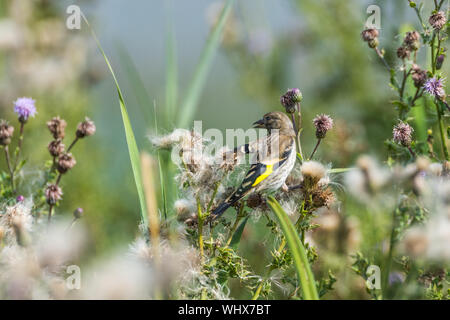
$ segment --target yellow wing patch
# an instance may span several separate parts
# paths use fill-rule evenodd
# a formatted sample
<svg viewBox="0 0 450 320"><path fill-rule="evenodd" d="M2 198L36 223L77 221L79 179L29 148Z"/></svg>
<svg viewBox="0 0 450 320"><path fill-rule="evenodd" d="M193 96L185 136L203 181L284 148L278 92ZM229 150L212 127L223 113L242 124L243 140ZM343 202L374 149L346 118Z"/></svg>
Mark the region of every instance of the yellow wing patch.
<svg viewBox="0 0 450 320"><path fill-rule="evenodd" d="M272 173L273 169L273 165L266 165L266 169L264 173L259 176L255 181L252 186L253 187L257 185L265 179Z"/></svg>

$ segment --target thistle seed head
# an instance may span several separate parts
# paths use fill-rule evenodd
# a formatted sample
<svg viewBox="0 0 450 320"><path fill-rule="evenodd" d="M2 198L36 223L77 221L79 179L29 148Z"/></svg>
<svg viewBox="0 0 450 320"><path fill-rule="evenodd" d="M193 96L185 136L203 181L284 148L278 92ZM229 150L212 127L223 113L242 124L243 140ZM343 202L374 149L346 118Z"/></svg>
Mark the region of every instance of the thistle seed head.
<svg viewBox="0 0 450 320"><path fill-rule="evenodd" d="M61 154L58 159L57 166L58 171L63 174L75 166L76 162L75 158L73 157L71 153L63 153L65 154Z"/></svg>
<svg viewBox="0 0 450 320"><path fill-rule="evenodd" d="M47 122L47 126L49 130L54 138L55 139L63 139L65 136L65 129L67 125L66 121L58 116L51 119L51 120Z"/></svg>
<svg viewBox="0 0 450 320"><path fill-rule="evenodd" d="M317 186L318 182L324 177L326 173L326 169L325 168L321 163L314 161L307 161L302 164L301 171L303 178L303 186L308 189L311 189Z"/></svg>
<svg viewBox="0 0 450 320"><path fill-rule="evenodd" d="M53 205L57 203L57 201L61 200L62 198L63 193L61 188L58 186L54 184L48 184L46 189L45 192L45 196L48 204Z"/></svg>
<svg viewBox="0 0 450 320"><path fill-rule="evenodd" d="M378 30L373 28L369 29L367 29L362 31L361 36L363 40L363 41L368 42L372 41L378 38L379 34Z"/></svg>
<svg viewBox="0 0 450 320"><path fill-rule="evenodd" d="M425 83L427 79L427 74L426 70L422 70L418 65L414 64L412 68L412 77L414 84L416 88L422 88Z"/></svg>
<svg viewBox="0 0 450 320"><path fill-rule="evenodd" d="M402 145L408 148L411 144L412 138L412 134L414 131L412 127L408 124L404 122L400 121L397 125L394 126L393 131L393 140L397 143Z"/></svg>
<svg viewBox="0 0 450 320"><path fill-rule="evenodd" d="M405 37L403 43L406 48L411 51L415 51L419 49L420 47L420 34L416 31L410 31L408 32L407 32Z"/></svg>
<svg viewBox="0 0 450 320"><path fill-rule="evenodd" d="M5 146L10 144L12 136L13 136L14 128L14 127L9 125L7 121L3 120L0 120L0 145L1 145Z"/></svg>
<svg viewBox="0 0 450 320"><path fill-rule="evenodd" d="M430 25L436 30L440 30L443 28L447 21L445 13L441 11L438 12L430 16L429 21Z"/></svg>
<svg viewBox="0 0 450 320"><path fill-rule="evenodd" d="M410 56L410 51L405 47L402 46L397 49L397 57L401 59L409 58Z"/></svg>
<svg viewBox="0 0 450 320"><path fill-rule="evenodd" d="M87 117L86 116L85 121L84 121L78 124L76 135L79 138L84 138L84 137L93 135L96 131L96 127L94 122Z"/></svg>
<svg viewBox="0 0 450 320"><path fill-rule="evenodd" d="M58 140L51 141L48 146L48 150L50 154L54 157L57 157L61 155L65 150L65 146L60 139L56 139Z"/></svg>

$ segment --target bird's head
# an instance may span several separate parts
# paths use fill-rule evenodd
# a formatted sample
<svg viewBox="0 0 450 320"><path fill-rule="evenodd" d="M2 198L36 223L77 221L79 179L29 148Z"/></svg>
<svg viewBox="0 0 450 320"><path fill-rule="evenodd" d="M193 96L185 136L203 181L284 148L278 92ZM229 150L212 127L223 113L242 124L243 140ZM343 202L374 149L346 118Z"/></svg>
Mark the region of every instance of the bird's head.
<svg viewBox="0 0 450 320"><path fill-rule="evenodd" d="M279 130L282 134L295 135L292 123L288 116L284 113L279 111L271 112L264 114L263 118L253 123L253 128L266 128L269 132L274 129Z"/></svg>

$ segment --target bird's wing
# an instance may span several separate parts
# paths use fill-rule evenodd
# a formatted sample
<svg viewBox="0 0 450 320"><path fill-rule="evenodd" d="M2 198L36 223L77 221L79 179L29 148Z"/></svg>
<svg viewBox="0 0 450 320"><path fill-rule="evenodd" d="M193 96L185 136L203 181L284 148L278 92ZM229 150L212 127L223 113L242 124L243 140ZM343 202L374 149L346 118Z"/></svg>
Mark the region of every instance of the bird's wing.
<svg viewBox="0 0 450 320"><path fill-rule="evenodd" d="M230 197L228 200L229 203L233 203L246 195L254 188L276 171L276 169L282 165L287 159L292 151L292 147L286 149L280 158L275 159L271 158L264 161L251 165L251 166L240 186Z"/></svg>

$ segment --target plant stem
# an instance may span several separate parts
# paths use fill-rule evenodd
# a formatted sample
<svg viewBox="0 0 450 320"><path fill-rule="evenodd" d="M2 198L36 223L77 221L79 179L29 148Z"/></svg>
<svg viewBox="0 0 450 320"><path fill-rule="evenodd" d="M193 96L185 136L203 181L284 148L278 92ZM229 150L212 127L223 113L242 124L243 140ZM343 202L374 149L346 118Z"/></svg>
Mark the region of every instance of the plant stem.
<svg viewBox="0 0 450 320"><path fill-rule="evenodd" d="M449 161L449 152L446 143L446 139L443 125L444 126L442 117L441 112L439 106L439 105L436 100L435 103L437 111L438 120L440 135L443 153L446 160Z"/></svg>
<svg viewBox="0 0 450 320"><path fill-rule="evenodd" d="M13 171L15 172L15 171L17 167L21 152L23 142L24 138L23 134L24 132L24 122L21 122L20 131L20 135L18 143L18 147L16 155L14 167Z"/></svg>
<svg viewBox="0 0 450 320"><path fill-rule="evenodd" d="M12 191L15 192L14 181L14 171L12 170L10 157L9 150L8 146L6 145L4 149L5 151L6 160L8 168L10 175Z"/></svg>
<svg viewBox="0 0 450 320"><path fill-rule="evenodd" d="M385 59L382 53L378 48L377 46L375 49L374 47L374 49L379 57L382 61L384 65L389 72L391 72L391 68Z"/></svg>
<svg viewBox="0 0 450 320"><path fill-rule="evenodd" d="M270 267L266 275L262 281L259 284L252 298L252 300L257 300L261 291L263 285L265 281L269 278L271 273L275 268L273 267L274 266ZM284 249L286 245L286 241L284 237L283 239L275 254L275 256L278 256Z"/></svg>
<svg viewBox="0 0 450 320"><path fill-rule="evenodd" d="M406 71L406 67L404 63L404 71L403 76L402 83L400 91L400 100L403 101L404 92L405 88L406 81L410 74L412 70L412 68L411 67L407 73Z"/></svg>
<svg viewBox="0 0 450 320"><path fill-rule="evenodd" d="M393 210L392 219L392 226L390 238L388 254L385 263L383 277L382 287L383 299L386 299L386 293L388 288L389 280L389 275L392 262L393 250L394 250L395 240L396 232L395 234L396 220L396 210L397 209Z"/></svg>
<svg viewBox="0 0 450 320"><path fill-rule="evenodd" d="M416 154L415 153L409 145L407 148L414 159L416 156Z"/></svg>
<svg viewBox="0 0 450 320"><path fill-rule="evenodd" d="M59 185L60 181L62 177L62 173L59 173L59 174L56 181L56 185Z"/></svg>
<svg viewBox="0 0 450 320"><path fill-rule="evenodd" d="M198 225L198 241L201 259L202 264L204 261L204 251L203 232L203 218L200 201L197 197L196 203L197 201L197 205Z"/></svg>
<svg viewBox="0 0 450 320"><path fill-rule="evenodd" d="M309 158L310 161L313 157L316 151L317 150L320 143L322 139L319 138L317 141L317 142L313 151L310 157Z"/></svg>
<svg viewBox="0 0 450 320"><path fill-rule="evenodd" d="M208 204L206 212L209 213L212 206L215 198L217 194L219 187L221 183L221 181L218 181L216 184L216 185L211 198Z"/></svg>
<svg viewBox="0 0 450 320"><path fill-rule="evenodd" d="M48 223L50 223L52 215L52 211L54 206L53 204L50 204L49 207L48 219Z"/></svg>
<svg viewBox="0 0 450 320"><path fill-rule="evenodd" d="M79 139L80 138L76 137L68 148L67 151L68 152L70 151Z"/></svg>
<svg viewBox="0 0 450 320"><path fill-rule="evenodd" d="M433 32L433 36L431 42L431 62L432 76L434 76L436 70L435 57L435 47L434 45L436 36L436 32Z"/></svg>

